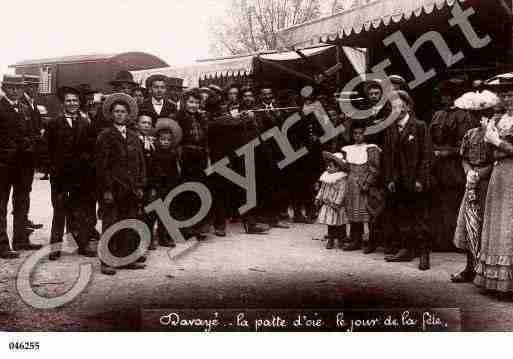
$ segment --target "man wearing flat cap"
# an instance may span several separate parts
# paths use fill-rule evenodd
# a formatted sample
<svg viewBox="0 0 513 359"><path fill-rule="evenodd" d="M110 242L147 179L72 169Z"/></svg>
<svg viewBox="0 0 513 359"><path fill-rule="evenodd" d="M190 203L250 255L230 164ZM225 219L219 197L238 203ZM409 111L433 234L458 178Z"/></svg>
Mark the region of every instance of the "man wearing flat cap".
<svg viewBox="0 0 513 359"><path fill-rule="evenodd" d="M158 118L166 118L176 114L177 108L175 104L166 99L167 87L166 83L167 79L166 75L157 74L149 76L146 82L146 86L150 94L149 98L144 101L140 108L140 112L149 115L152 119L153 125L154 127Z"/></svg>
<svg viewBox="0 0 513 359"><path fill-rule="evenodd" d="M24 110L21 101L24 94L25 86L24 77L4 75L2 82L2 91L6 94L0 98L0 156L0 211L0 258L5 259L17 258L18 254L10 249L7 231L7 209L11 188L13 192L13 234L12 241L14 250L38 250L41 246L30 243L28 233L26 229L26 217L29 200L25 197L29 195L24 181L27 169L24 162L26 158L33 150L30 126L24 115Z"/></svg>
<svg viewBox="0 0 513 359"><path fill-rule="evenodd" d="M96 256L95 251L90 248L89 237L89 229L87 219L87 201L91 190L88 183L89 175L89 166L93 159L90 138L90 124L88 118L80 110L80 101L81 93L77 88L63 86L58 91L58 96L63 106L63 112L49 123L44 135L48 144L50 163L51 200L53 208L53 214L50 243L62 243L65 224L66 223L73 234L78 246L78 254L89 257ZM57 260L60 256L60 251L56 251L50 254L50 260Z"/></svg>

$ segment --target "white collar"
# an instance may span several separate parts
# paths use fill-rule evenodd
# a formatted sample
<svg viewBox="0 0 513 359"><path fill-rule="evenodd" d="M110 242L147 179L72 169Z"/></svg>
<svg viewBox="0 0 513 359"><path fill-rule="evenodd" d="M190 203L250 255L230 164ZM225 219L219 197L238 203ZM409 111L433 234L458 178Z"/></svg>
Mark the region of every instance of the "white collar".
<svg viewBox="0 0 513 359"><path fill-rule="evenodd" d="M126 134L126 125L122 125L114 124L114 127L119 131L122 133L125 132Z"/></svg>
<svg viewBox="0 0 513 359"><path fill-rule="evenodd" d="M380 150L378 146L374 144L368 144L365 143L361 144L356 144L342 147L342 151L346 153L346 159L348 163L361 165L367 163L368 159L368 148L375 148Z"/></svg>
<svg viewBox="0 0 513 359"><path fill-rule="evenodd" d="M333 173L328 173L330 172L326 171L320 176L320 181L325 183L332 184L336 183L337 182L346 177L347 177L347 173L341 171Z"/></svg>
<svg viewBox="0 0 513 359"><path fill-rule="evenodd" d="M10 105L14 107L18 105L18 101L16 100L13 101L11 100L6 96L5 97L6 101L7 100Z"/></svg>
<svg viewBox="0 0 513 359"><path fill-rule="evenodd" d="M407 123L410 118L410 116L408 112L403 118L398 121L398 125L403 128L405 127Z"/></svg>
<svg viewBox="0 0 513 359"><path fill-rule="evenodd" d="M152 100L152 104L155 105L162 106L164 104L164 100L163 98L159 100L158 100L153 97L150 99Z"/></svg>

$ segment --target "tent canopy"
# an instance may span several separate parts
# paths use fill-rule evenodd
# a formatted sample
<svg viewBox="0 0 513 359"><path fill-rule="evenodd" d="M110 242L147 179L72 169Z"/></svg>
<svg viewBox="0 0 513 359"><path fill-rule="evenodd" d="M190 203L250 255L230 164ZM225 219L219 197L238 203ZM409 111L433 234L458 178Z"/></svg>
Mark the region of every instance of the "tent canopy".
<svg viewBox="0 0 513 359"><path fill-rule="evenodd" d="M273 51L256 53L226 58L206 60L200 60L194 65L177 68L165 68L137 71L132 72L135 81L143 86L147 77L156 74L163 74L170 77L184 78L184 86L193 87L199 86L200 80L243 76L254 76L259 79L276 80L277 75L284 74L274 64L302 72L306 65L313 64L312 72L322 72L337 63L336 45L322 45L314 48L301 49L301 54L295 51L281 52ZM358 74L366 72L366 50L343 47L343 56L353 71Z"/></svg>
<svg viewBox="0 0 513 359"><path fill-rule="evenodd" d="M367 33L395 24L421 17L446 8L450 8L457 2L473 5L498 5L502 12L511 16L511 9L507 7L504 0L373 0L364 5L356 6L336 14L300 24L284 29L279 32L280 37L287 46L310 46L319 43L332 42L346 38L359 38L363 44L366 40L362 38Z"/></svg>

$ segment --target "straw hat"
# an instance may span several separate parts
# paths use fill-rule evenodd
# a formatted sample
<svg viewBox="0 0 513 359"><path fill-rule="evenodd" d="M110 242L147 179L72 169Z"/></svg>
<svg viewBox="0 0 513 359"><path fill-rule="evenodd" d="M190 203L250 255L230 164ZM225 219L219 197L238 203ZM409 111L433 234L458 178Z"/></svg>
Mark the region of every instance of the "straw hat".
<svg viewBox="0 0 513 359"><path fill-rule="evenodd" d="M132 97L126 94L122 93L113 93L115 94L108 95L106 99L103 104L102 108L104 117L108 119L112 118L111 110L111 106L116 102L122 102L128 105L130 111L129 115L129 119L133 120L137 118L138 112L138 106L136 100Z"/></svg>
<svg viewBox="0 0 513 359"><path fill-rule="evenodd" d="M332 161L336 163L339 167L343 167L346 163L345 159L344 161L344 156L343 154L338 152L336 153L332 153L325 151L322 152L323 158L327 161Z"/></svg>
<svg viewBox="0 0 513 359"><path fill-rule="evenodd" d="M183 132L181 128L178 123L174 120L169 118L158 118L155 126L155 130L156 134L157 134L162 131L167 131L171 132L174 139L174 146L178 145L181 141L183 136Z"/></svg>

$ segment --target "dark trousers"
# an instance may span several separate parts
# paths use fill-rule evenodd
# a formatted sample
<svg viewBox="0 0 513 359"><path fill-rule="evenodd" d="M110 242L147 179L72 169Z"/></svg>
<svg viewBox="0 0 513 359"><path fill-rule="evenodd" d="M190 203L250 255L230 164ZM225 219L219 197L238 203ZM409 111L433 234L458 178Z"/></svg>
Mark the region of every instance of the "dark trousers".
<svg viewBox="0 0 513 359"><path fill-rule="evenodd" d="M419 193L415 192L400 183L396 183L396 193L392 194L390 200L390 205L391 215L395 223L399 236L399 242L401 247L415 252L430 251L429 220L429 194L425 192Z"/></svg>
<svg viewBox="0 0 513 359"><path fill-rule="evenodd" d="M28 243L28 237L25 231L26 222L25 221L25 214L29 212L27 206L29 202L27 198L29 193L26 186L26 173L27 169L21 161L9 164L0 164L0 248L4 248L9 247L9 242L7 232L7 209L10 193L12 188L13 194L12 200L13 204L13 246L22 245Z"/></svg>
<svg viewBox="0 0 513 359"><path fill-rule="evenodd" d="M127 219L137 219L139 212L139 202L135 196L131 194L127 194L122 196L115 196L113 204L102 204L102 231L103 233L110 227L120 221ZM119 231L112 236L109 242L109 249L112 255L121 258L128 256L135 252L139 245L140 239L135 231L127 229Z"/></svg>
<svg viewBox="0 0 513 359"><path fill-rule="evenodd" d="M66 222L68 227L74 235L79 249L85 249L89 242L88 227L86 213L86 208L84 204L87 195L79 183L76 183L68 177L52 176L50 180L51 186L51 200L53 208L53 213L50 243L58 243L62 242Z"/></svg>
<svg viewBox="0 0 513 359"><path fill-rule="evenodd" d="M21 175L22 179L22 190L26 192L23 197L26 202L23 206L25 222L27 222L30 209L30 194L32 190L32 186L35 173L35 163L36 165L35 157L30 155L26 155L28 156L24 156L23 163L23 167Z"/></svg>

